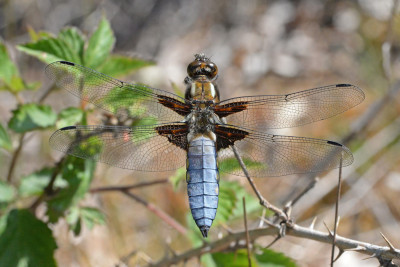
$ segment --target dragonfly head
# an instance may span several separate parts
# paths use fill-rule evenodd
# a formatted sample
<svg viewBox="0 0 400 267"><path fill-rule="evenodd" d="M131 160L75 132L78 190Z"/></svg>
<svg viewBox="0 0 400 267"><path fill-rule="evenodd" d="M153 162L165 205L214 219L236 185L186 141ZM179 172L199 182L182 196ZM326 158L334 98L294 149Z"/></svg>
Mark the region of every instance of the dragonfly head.
<svg viewBox="0 0 400 267"><path fill-rule="evenodd" d="M212 80L216 79L218 73L218 69L215 63L214 63L202 53L200 54L196 54L195 56L195 60L191 62L188 66L187 70L188 76L192 79L200 78L205 76L208 80L212 81Z"/></svg>

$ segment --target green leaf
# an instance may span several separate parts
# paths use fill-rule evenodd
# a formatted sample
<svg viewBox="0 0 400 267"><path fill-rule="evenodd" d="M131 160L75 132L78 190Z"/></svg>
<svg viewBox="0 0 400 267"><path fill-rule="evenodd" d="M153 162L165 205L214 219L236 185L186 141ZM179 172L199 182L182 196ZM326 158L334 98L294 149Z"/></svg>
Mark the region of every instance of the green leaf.
<svg viewBox="0 0 400 267"><path fill-rule="evenodd" d="M263 208L260 204L257 198L247 192L244 187L237 182L230 182L224 181L222 186L227 187L231 190L235 192L236 198L238 202L237 203L232 211L232 216L231 214L230 220L237 219L242 219L244 214L243 213L243 208L242 201L243 197L245 198L247 215L248 215L255 212L261 212Z"/></svg>
<svg viewBox="0 0 400 267"><path fill-rule="evenodd" d="M79 207L77 206L73 207L71 207L68 212L66 218L67 224L68 222L69 227L73 232L75 236L78 236L80 234L81 228L81 220L79 212Z"/></svg>
<svg viewBox="0 0 400 267"><path fill-rule="evenodd" d="M51 231L46 224L39 220L27 210L23 209L19 210L13 210L8 214L5 228L0 237L0 266L30 266L55 267L56 263L54 257L54 252L57 247L56 243L52 235Z"/></svg>
<svg viewBox="0 0 400 267"><path fill-rule="evenodd" d="M234 252L224 253L221 252L213 253L212 256L217 267L238 267L249 266L248 261L247 251L245 249L241 249ZM256 267L259 266L256 262L252 256L251 259L252 266Z"/></svg>
<svg viewBox="0 0 400 267"><path fill-rule="evenodd" d="M44 168L40 170L22 178L18 190L20 195L23 197L38 195L42 194L44 189L48 185L53 174L56 168ZM54 188L63 188L67 186L67 181L63 180L60 174L56 178L54 184Z"/></svg>
<svg viewBox="0 0 400 267"><path fill-rule="evenodd" d="M7 131L0 122L0 147L5 148L3 149L11 150L12 148L12 143L9 135Z"/></svg>
<svg viewBox="0 0 400 267"><path fill-rule="evenodd" d="M98 71L113 77L117 77L129 74L130 73L144 67L154 65L154 62L133 58L125 57L117 55L110 55L107 60L97 68Z"/></svg>
<svg viewBox="0 0 400 267"><path fill-rule="evenodd" d="M215 219L213 223L213 225L217 225L219 223L224 223L228 221L237 205L238 200L236 194L236 193L233 188L229 186L230 182L221 182L220 185L220 190L219 197L217 214Z"/></svg>
<svg viewBox="0 0 400 267"><path fill-rule="evenodd" d="M52 110L50 106L34 104L34 103L20 105L16 110L11 111L13 112L13 116L9 122L8 126L16 132L21 133L34 130L46 128L54 125L56 121L57 116Z"/></svg>
<svg viewBox="0 0 400 267"><path fill-rule="evenodd" d="M62 168L62 175L63 179L67 181L68 186L60 190L57 195L53 198L47 201L48 207L47 213L50 222L54 222L58 221L59 217L63 215L69 208L77 205L81 199L83 199L88 190L93 177L95 166L95 162L91 160L87 160L79 158L73 157L68 157Z"/></svg>
<svg viewBox="0 0 400 267"><path fill-rule="evenodd" d="M27 54L37 58L42 61L48 64L56 61L65 60L74 62L81 63L81 59L79 55L79 51L75 51L64 39L51 37L52 38L47 38L41 39L37 42L29 43L17 46L19 50Z"/></svg>
<svg viewBox="0 0 400 267"><path fill-rule="evenodd" d="M8 90L14 93L22 90L25 89L25 85L22 79L20 78L18 70L16 66L12 61L9 56L5 45L1 43L0 44L0 81L5 84L0 88Z"/></svg>
<svg viewBox="0 0 400 267"><path fill-rule="evenodd" d="M220 171L228 173L231 173L236 170L241 169L240 164L239 166L238 160L234 157L230 157L232 158L227 158L223 160L223 161L219 163L219 167ZM262 163L253 161L253 160L243 157L242 157L245 165L248 169L255 168L263 168L265 167Z"/></svg>
<svg viewBox="0 0 400 267"><path fill-rule="evenodd" d="M15 191L13 187L7 183L2 181L0 181L0 204L3 203L7 203L12 201L15 195Z"/></svg>
<svg viewBox="0 0 400 267"><path fill-rule="evenodd" d="M62 30L61 30L58 36L58 38L64 42L74 53L78 55L79 59L71 59L71 61L77 63L77 64L81 64L82 62L84 50L84 45L85 43L84 38L80 31L76 28L66 28Z"/></svg>
<svg viewBox="0 0 400 267"><path fill-rule="evenodd" d="M50 38L54 37L51 33L42 31L36 32L29 24L27 27L30 37L33 42L37 42L39 39L46 38Z"/></svg>
<svg viewBox="0 0 400 267"><path fill-rule="evenodd" d="M297 265L293 260L282 253L276 252L275 251L263 248L259 248L259 252L262 252L260 253L255 253L254 256L258 264L258 266L263 267L296 267Z"/></svg>
<svg viewBox="0 0 400 267"><path fill-rule="evenodd" d="M252 253L250 257L252 266L265 267L295 267L297 266L294 261L283 254L268 249L260 248L257 253ZM213 253L212 257L216 266L221 267L230 266L235 267L244 266L248 266L248 261L247 250L243 249L240 249L234 252L225 253L221 252Z"/></svg>
<svg viewBox="0 0 400 267"><path fill-rule="evenodd" d="M58 116L58 120L56 124L57 128L61 128L74 125L78 123L82 123L84 112L80 109L74 107L70 107L65 109L60 112Z"/></svg>
<svg viewBox="0 0 400 267"><path fill-rule="evenodd" d="M82 222L90 229L91 229L97 224L105 224L105 218L102 212L95 208L89 207L83 207L75 206L70 208L66 217L67 222L70 228L74 233L75 236L79 235L82 226Z"/></svg>
<svg viewBox="0 0 400 267"><path fill-rule="evenodd" d="M88 46L84 54L84 65L90 68L96 69L100 65L105 62L115 43L115 38L113 32L109 23L104 17L100 22L97 29L92 35L89 40Z"/></svg>
<svg viewBox="0 0 400 267"><path fill-rule="evenodd" d="M103 213L99 210L97 208L87 207L81 207L80 209L80 213L82 220L86 226L90 229L91 229L97 224L101 224L101 225L105 224L105 217Z"/></svg>

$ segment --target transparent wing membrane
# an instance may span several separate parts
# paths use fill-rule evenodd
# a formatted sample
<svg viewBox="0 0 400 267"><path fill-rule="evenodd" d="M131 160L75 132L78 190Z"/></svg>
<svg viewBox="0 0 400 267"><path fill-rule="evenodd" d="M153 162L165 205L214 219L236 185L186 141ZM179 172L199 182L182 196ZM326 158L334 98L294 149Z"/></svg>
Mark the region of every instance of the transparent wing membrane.
<svg viewBox="0 0 400 267"><path fill-rule="evenodd" d="M199 111L196 105L172 93L138 84L126 83L82 66L70 62L58 61L47 66L46 73L56 84L82 99L116 115L125 114L144 119L150 118L153 123L162 123L154 125L133 127L117 126L71 126L60 129L51 136L50 143L52 147L65 153L83 158L89 158L121 168L145 171L165 171L175 169L185 165L188 142L187 137L189 129L195 129L193 121L183 122L184 117L191 112ZM349 84L336 84L284 95L264 95L232 98L209 106L211 111L228 123L211 126L217 137L218 158L220 171L242 176L244 175L233 153L231 145L234 144L249 170L251 176L256 177L278 176L311 172L319 172L339 167L340 160L345 167L353 162L352 154L347 147L331 141L309 138L266 134L264 129L294 127L325 119L341 113L361 103L365 96L361 89Z"/></svg>
<svg viewBox="0 0 400 267"><path fill-rule="evenodd" d="M335 142L325 140L309 138L289 136L272 135L255 132L244 129L248 132L246 138L236 141L235 145L239 153L247 167L249 172L252 177L280 176L292 174L298 174L312 172L320 172L339 167L341 158L343 167L350 165L353 161L353 156L348 148ZM243 170L239 167L231 147L219 151L218 155L219 167L220 171L230 173L235 175L244 176Z"/></svg>
<svg viewBox="0 0 400 267"><path fill-rule="evenodd" d="M174 94L161 90L148 87L144 85L127 83L110 77L95 71L73 63L63 61L59 61L48 65L46 68L46 74L51 80L55 81L56 85L65 89L84 100L93 104L98 107L117 115L124 114L128 111L131 116L136 116L144 119L149 118L155 119L160 122L181 121L183 117L173 110L165 107L161 102L166 99L184 107L184 99Z"/></svg>
<svg viewBox="0 0 400 267"><path fill-rule="evenodd" d="M228 124L236 125L242 127L253 129L284 128L299 126L313 122L326 119L341 113L361 103L365 97L363 91L359 88L353 85L345 84L339 84L321 87L284 95L268 95L241 97L233 98L226 100L220 102L216 109L216 113L221 116L226 118Z"/></svg>
<svg viewBox="0 0 400 267"><path fill-rule="evenodd" d="M121 126L72 126L63 128L56 131L50 138L50 145L55 149L68 154L82 158L88 158L121 168L144 171L162 171L173 170L178 168L184 166L186 158L186 151L179 147L179 139L175 140L176 144L172 144L167 137L159 134L157 128L154 126L127 127ZM170 124L168 125L157 125L165 129L173 128L181 124ZM184 133L181 143L187 139Z"/></svg>

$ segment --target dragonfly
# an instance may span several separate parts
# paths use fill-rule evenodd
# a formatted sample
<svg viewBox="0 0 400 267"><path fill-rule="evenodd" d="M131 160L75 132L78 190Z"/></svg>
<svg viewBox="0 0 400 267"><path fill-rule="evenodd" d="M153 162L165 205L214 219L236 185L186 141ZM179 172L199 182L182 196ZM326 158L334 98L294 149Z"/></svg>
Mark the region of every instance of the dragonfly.
<svg viewBox="0 0 400 267"><path fill-rule="evenodd" d="M253 177L266 177L319 172L350 165L353 161L352 152L345 146L333 141L311 138L270 134L265 130L299 126L326 119L343 112L361 103L365 97L362 89L350 84L340 84L325 86L283 95L264 95L236 97L220 101L220 94L216 81L218 77L218 69L216 64L203 54L196 54L194 60L187 66L187 76L184 81L186 88L184 97L138 83L130 83L119 80L80 65L65 61L60 61L49 64L45 71L47 75L57 86L65 89L74 95L119 118L126 116L138 119L129 125L92 125L68 126L60 129L53 133L49 140L51 147L67 154L86 159L91 159L121 168L142 171L168 171L177 169L186 165L186 177L189 205L194 220L203 236L206 237L217 213L219 188L220 172L242 176L246 176L237 161L233 149L234 147L248 169L248 174Z"/></svg>

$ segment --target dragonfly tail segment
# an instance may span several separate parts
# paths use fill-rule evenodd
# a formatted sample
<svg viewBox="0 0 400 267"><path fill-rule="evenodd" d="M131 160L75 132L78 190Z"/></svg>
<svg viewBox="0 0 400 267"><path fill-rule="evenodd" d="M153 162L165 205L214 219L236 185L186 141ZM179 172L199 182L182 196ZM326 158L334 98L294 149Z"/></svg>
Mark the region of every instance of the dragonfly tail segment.
<svg viewBox="0 0 400 267"><path fill-rule="evenodd" d="M189 199L189 203L193 218L202 233L203 237L207 237L208 232L216 215L218 205L219 183L219 174L217 166L217 155L214 141L205 136L201 136L191 141L188 147L187 174L186 179L188 184L187 187Z"/></svg>

